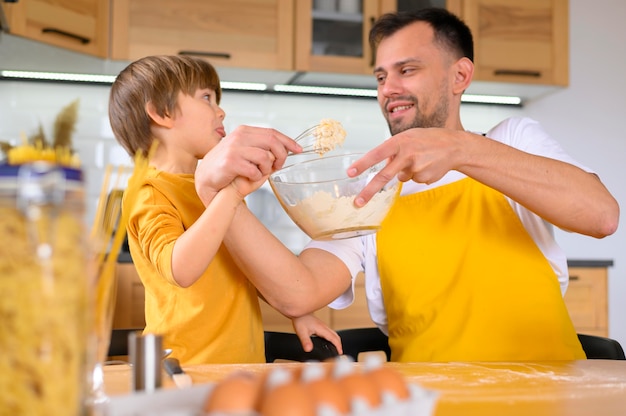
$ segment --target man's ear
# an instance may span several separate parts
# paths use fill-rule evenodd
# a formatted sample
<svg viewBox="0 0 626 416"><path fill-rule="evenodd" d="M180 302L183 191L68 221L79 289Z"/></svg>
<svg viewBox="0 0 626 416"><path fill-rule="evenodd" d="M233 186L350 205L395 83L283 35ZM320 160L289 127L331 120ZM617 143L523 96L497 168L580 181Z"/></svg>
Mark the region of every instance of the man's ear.
<svg viewBox="0 0 626 416"><path fill-rule="evenodd" d="M454 92L458 94L462 94L469 86L472 80L474 71L474 65L472 61L466 57L463 57L454 64L455 72L454 84L453 88Z"/></svg>
<svg viewBox="0 0 626 416"><path fill-rule="evenodd" d="M158 112L151 101L145 104L145 110L146 112L153 122L159 126L167 128L171 128L173 124L173 119L166 113L163 115L158 114Z"/></svg>

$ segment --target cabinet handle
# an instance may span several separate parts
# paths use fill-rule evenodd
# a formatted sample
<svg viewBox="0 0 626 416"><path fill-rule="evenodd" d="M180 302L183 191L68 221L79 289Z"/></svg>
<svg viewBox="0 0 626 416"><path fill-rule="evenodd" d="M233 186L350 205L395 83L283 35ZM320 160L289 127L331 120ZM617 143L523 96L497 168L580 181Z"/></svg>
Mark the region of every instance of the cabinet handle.
<svg viewBox="0 0 626 416"><path fill-rule="evenodd" d="M181 50L178 54L181 55L191 55L207 57L230 59L231 55L227 53L214 52L192 51Z"/></svg>
<svg viewBox="0 0 626 416"><path fill-rule="evenodd" d="M41 33L53 33L72 38L77 40L83 44L87 44L91 42L92 41L88 38L68 32L61 30L53 28L43 28Z"/></svg>
<svg viewBox="0 0 626 416"><path fill-rule="evenodd" d="M570 275L572 276L569 276L569 280L572 281L576 281L580 280L579 276L574 275Z"/></svg>
<svg viewBox="0 0 626 416"><path fill-rule="evenodd" d="M502 69L498 70L494 70L494 75L498 76L499 75L507 75L520 76L535 77L537 78L541 76L541 72L539 71L523 70L511 70Z"/></svg>

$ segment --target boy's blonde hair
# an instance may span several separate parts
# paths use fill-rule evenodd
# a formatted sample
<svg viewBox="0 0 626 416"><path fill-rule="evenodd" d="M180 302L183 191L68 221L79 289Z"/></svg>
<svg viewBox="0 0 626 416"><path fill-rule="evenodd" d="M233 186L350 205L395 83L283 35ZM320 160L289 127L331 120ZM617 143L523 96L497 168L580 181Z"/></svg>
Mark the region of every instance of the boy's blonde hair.
<svg viewBox="0 0 626 416"><path fill-rule="evenodd" d="M180 55L164 56L149 56L133 62L120 72L112 86L109 99L109 116L111 127L116 138L132 158L138 153L146 156L151 146L153 139L150 128L150 118L146 111L146 103L151 102L158 114L173 116L177 103L177 98L180 92L191 96L199 89L208 88L215 91L218 105L221 98L221 91L219 77L214 67L203 59Z"/></svg>

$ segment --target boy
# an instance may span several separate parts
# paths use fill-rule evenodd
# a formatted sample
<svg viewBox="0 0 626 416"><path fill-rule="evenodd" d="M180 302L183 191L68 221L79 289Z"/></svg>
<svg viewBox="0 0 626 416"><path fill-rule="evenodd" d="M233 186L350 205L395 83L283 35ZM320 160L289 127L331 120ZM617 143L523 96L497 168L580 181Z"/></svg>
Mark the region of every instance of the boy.
<svg viewBox="0 0 626 416"><path fill-rule="evenodd" d="M119 74L110 92L109 115L112 128L118 141L132 157L149 155L149 167L145 176L131 178L132 200L125 194L123 209L129 214L127 228L129 245L133 260L146 291L146 332L164 334L164 343L183 364L265 362L263 328L256 289L231 256L223 241L237 207L249 193L257 189L273 170L282 166L288 151L298 152L300 148L294 141L274 130L242 126L227 137L223 125L224 111L219 107L221 92L218 74L208 62L187 56L150 56L132 63ZM216 176L235 171L238 177L226 186L201 200L195 190L194 175L200 161L210 153L212 161L202 167L214 170L210 173ZM341 350L339 336L310 314L293 321L306 351L312 348L308 336L316 334L328 339Z"/></svg>

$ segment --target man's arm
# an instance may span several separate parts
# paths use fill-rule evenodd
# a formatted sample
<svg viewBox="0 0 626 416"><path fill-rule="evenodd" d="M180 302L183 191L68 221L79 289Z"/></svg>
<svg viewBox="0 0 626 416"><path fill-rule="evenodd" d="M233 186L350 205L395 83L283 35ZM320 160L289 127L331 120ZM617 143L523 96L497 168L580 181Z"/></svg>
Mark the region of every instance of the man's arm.
<svg viewBox="0 0 626 416"><path fill-rule="evenodd" d="M481 136L465 133L468 137L467 155L457 170L501 192L559 228L599 238L613 234L617 228L619 220L619 205L597 176L568 163L527 153Z"/></svg>
<svg viewBox="0 0 626 416"><path fill-rule="evenodd" d="M457 170L501 192L554 225L563 229L599 238L615 233L619 220L619 207L617 202L596 176L568 163L528 153L479 135L459 130L434 129L409 129L392 137L369 152L352 166L348 173L352 176L356 176L368 167L388 158L390 162L368 185L356 200L356 205L363 205L387 182L396 174L401 181L411 180L429 184L438 180L450 170Z"/></svg>

